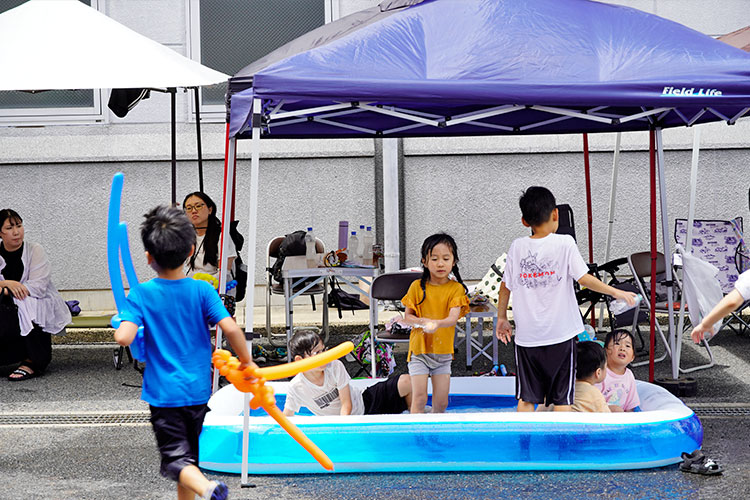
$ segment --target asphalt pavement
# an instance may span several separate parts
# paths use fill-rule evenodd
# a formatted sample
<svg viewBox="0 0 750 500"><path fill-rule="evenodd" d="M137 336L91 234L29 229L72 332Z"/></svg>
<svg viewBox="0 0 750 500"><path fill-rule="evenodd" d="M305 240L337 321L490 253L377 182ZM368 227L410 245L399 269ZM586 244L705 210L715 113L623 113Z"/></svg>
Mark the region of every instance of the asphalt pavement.
<svg viewBox="0 0 750 500"><path fill-rule="evenodd" d="M129 365L117 372L112 363L113 344L55 344L52 363L45 376L20 383L9 383L4 377L13 367L0 367L0 476L0 499L175 499L174 484L158 475L159 458L147 415L147 406L139 400L141 376ZM229 484L232 499L437 499L533 498L538 499L643 499L746 499L750 479L750 336L724 332L712 342L717 365L691 374L697 380L697 395L682 399L699 414L704 427L704 452L725 468L723 476L708 477L680 472L677 466L634 471L596 472L394 473L281 476L249 476L254 488L240 488L240 476L206 473ZM490 369L490 362L482 359L466 370L462 347L458 350L452 372L460 376ZM682 365L689 366L702 362L705 353L685 342ZM656 364L656 377L670 377L669 360ZM512 368L511 349L500 346L500 361ZM330 345L352 337L350 328L346 334L332 334ZM648 366L634 368L637 379L648 378ZM400 371L405 367L402 350L396 355ZM107 339L108 331L98 338Z"/></svg>

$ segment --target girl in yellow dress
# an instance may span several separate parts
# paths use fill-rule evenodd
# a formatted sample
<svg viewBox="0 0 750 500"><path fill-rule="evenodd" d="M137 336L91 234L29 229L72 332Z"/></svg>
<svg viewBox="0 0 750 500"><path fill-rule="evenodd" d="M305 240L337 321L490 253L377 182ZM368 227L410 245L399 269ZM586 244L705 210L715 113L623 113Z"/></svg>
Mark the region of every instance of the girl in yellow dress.
<svg viewBox="0 0 750 500"><path fill-rule="evenodd" d="M457 245L452 237L444 233L439 233L428 237L423 243L421 251L423 270L423 274L420 280L415 280L401 301L406 308L405 319L414 326L411 332L407 359L412 388L411 413L423 413L427 400L428 377L432 377L432 413L443 413L447 408L450 384L451 364L453 358L455 329L456 322L470 310L466 287L461 279L457 265L458 261ZM450 276L452 272L455 282Z"/></svg>

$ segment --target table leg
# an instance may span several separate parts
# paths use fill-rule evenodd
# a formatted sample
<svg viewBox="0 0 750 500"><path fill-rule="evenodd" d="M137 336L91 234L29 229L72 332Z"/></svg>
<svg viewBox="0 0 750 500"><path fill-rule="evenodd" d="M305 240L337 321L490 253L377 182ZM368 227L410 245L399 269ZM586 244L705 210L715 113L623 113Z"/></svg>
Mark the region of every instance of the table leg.
<svg viewBox="0 0 750 500"><path fill-rule="evenodd" d="M284 278L284 288L285 310L286 334L287 360L288 362L290 360L289 351L289 344L291 339L293 327L293 299L291 299L292 278Z"/></svg>
<svg viewBox="0 0 750 500"><path fill-rule="evenodd" d="M466 369L470 368L472 363L471 356L471 350L472 346L471 341L471 316L467 314L465 324L465 337L466 361Z"/></svg>
<svg viewBox="0 0 750 500"><path fill-rule="evenodd" d="M491 333L492 340L493 344L493 366L498 364L498 341L497 337L495 333L497 325L498 319L496 314L493 318L493 327Z"/></svg>
<svg viewBox="0 0 750 500"><path fill-rule="evenodd" d="M322 306L323 310L323 321L324 343L327 345L329 338L329 312L328 303L329 277L325 276L323 279L323 285L324 289L323 298L323 302Z"/></svg>

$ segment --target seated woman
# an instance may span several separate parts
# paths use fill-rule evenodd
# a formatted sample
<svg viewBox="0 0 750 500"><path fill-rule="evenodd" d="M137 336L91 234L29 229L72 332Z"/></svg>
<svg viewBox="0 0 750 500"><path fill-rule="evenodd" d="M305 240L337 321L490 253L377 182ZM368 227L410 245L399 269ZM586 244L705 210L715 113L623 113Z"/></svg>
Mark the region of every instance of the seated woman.
<svg viewBox="0 0 750 500"><path fill-rule="evenodd" d="M196 249L193 255L186 261L184 269L187 276L191 277L197 273L206 273L212 275L215 279L220 279L218 266L219 262L219 244L221 236L221 223L216 215L216 205L209 196L201 192L194 192L187 195L183 202L183 208L188 217L195 228L197 237L196 242ZM230 272L236 256L236 249L231 237L228 241L228 257L226 274L228 282L233 279Z"/></svg>
<svg viewBox="0 0 750 500"><path fill-rule="evenodd" d="M70 311L51 281L51 267L43 249L40 245L24 241L24 229L21 217L13 209L0 210L0 290L11 294L18 309L19 334L0 339L0 366L20 362L19 367L7 377L12 381L20 381L42 375L51 360L51 334L61 333L71 320Z"/></svg>

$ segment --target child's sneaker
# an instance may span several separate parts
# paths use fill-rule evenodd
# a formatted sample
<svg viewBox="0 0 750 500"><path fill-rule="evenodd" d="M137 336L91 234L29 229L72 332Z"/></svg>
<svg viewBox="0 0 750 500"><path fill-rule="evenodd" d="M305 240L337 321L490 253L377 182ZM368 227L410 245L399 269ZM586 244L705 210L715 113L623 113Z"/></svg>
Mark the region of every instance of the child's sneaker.
<svg viewBox="0 0 750 500"><path fill-rule="evenodd" d="M208 489L204 492L203 499L206 500L226 500L228 497L228 488L226 484L222 482L211 481L211 484Z"/></svg>

